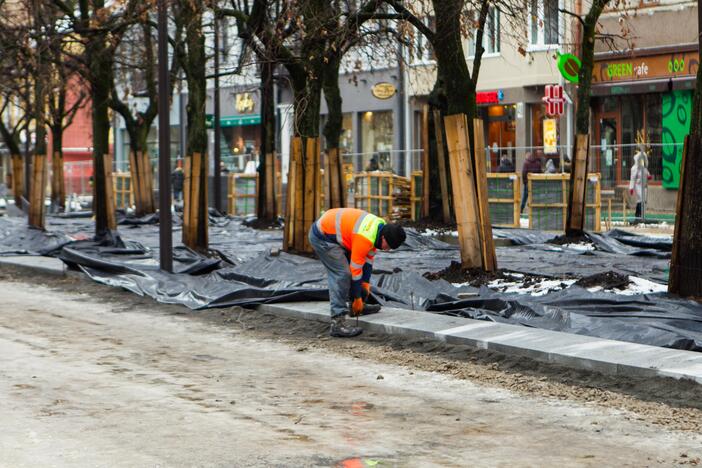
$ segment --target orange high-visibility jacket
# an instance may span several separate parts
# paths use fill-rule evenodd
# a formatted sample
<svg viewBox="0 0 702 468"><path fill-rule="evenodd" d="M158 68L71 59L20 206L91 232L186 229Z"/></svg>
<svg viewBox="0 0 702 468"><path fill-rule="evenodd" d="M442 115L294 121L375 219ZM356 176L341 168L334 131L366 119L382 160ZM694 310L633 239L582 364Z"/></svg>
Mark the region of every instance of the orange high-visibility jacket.
<svg viewBox="0 0 702 468"><path fill-rule="evenodd" d="M327 240L334 241L351 253L349 261L352 280L351 292L353 297L360 297L361 282L369 282L372 271L372 267L376 251L375 245L379 232L385 224L385 220L360 209L348 208L337 208L326 211L316 222L316 228Z"/></svg>

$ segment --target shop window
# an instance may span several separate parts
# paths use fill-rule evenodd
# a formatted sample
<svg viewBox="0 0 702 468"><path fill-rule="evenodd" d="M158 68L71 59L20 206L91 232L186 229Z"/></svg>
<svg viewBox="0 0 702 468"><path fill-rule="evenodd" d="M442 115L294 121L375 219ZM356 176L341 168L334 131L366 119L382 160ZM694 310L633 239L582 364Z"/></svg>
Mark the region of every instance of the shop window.
<svg viewBox="0 0 702 468"><path fill-rule="evenodd" d="M353 113L344 113L342 116L342 132L339 141L340 154L350 153L354 153L353 140ZM326 126L327 118L326 113L322 118L322 127ZM323 143L326 148L327 145L326 140L322 131Z"/></svg>
<svg viewBox="0 0 702 468"><path fill-rule="evenodd" d="M486 122L487 143L489 147L487 150L489 159L490 171L496 172L501 156L506 155L515 162L516 123L515 119L516 105L496 105L480 109L481 116Z"/></svg>
<svg viewBox="0 0 702 468"><path fill-rule="evenodd" d="M485 54L498 54L500 51L500 21L499 10L491 6L484 27L482 42ZM468 55L471 57L475 56L476 47L475 40L478 30L473 30L468 42ZM477 23L477 11L475 14L475 20Z"/></svg>
<svg viewBox="0 0 702 468"><path fill-rule="evenodd" d="M636 144L636 136L637 132L644 128L643 96L637 95L621 96L621 140L622 145L620 153L621 161L621 177L624 183L628 180L633 163L634 155L637 151Z"/></svg>
<svg viewBox="0 0 702 468"><path fill-rule="evenodd" d="M654 181L661 181L662 177L663 169L662 165L663 161L663 151L671 148L663 148L660 144L664 142L663 136L664 132L663 102L663 95L659 94L650 94L645 96L646 124L647 137L652 146L649 155L649 171ZM629 178L631 173L626 173Z"/></svg>
<svg viewBox="0 0 702 468"><path fill-rule="evenodd" d="M249 161L258 162L260 146L260 125L246 125L244 126L222 127L222 137L221 156L225 166L228 170L235 171L243 171Z"/></svg>
<svg viewBox="0 0 702 468"><path fill-rule="evenodd" d="M393 166L391 159L394 135L393 130L393 113L390 111L385 111L373 112L369 111L360 113L360 117L362 160L357 161L357 166L361 166L362 169L367 169L371 164L381 170L386 170L391 171Z"/></svg>
<svg viewBox="0 0 702 468"><path fill-rule="evenodd" d="M559 41L559 17L558 4L559 0L531 0L530 9L530 44L533 46L541 46L558 45Z"/></svg>

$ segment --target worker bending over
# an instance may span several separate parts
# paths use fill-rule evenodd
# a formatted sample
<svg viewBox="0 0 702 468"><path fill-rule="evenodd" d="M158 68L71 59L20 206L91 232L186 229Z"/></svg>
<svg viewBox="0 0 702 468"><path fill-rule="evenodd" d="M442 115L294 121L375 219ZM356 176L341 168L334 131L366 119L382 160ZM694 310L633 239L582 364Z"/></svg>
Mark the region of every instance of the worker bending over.
<svg viewBox="0 0 702 468"><path fill-rule="evenodd" d="M359 209L349 208L337 208L326 211L312 226L309 233L310 243L327 270L332 322L329 335L337 337L352 337L360 334L363 329L346 324L345 315L350 311L346 301L351 300L351 314L358 316L364 311L364 305L370 294L370 280L375 255L378 248L382 250L397 249L406 239L405 231L401 226L390 223L379 217Z"/></svg>

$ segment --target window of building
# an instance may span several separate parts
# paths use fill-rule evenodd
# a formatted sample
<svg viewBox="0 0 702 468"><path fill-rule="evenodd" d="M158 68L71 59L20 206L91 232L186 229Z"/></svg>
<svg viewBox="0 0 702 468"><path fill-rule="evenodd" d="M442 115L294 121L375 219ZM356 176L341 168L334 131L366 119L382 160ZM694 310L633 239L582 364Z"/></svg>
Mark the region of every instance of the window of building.
<svg viewBox="0 0 702 468"><path fill-rule="evenodd" d="M394 132L393 131L393 115L392 111L384 111L370 112L360 113L361 147L362 159L357 162L357 170L364 170L373 162L371 161L375 156L375 162L380 170L384 170L391 171L393 166L391 158L393 147Z"/></svg>
<svg viewBox="0 0 702 468"><path fill-rule="evenodd" d="M541 46L558 45L559 41L559 0L531 0L530 9L530 44L533 46Z"/></svg>
<svg viewBox="0 0 702 468"><path fill-rule="evenodd" d="M500 51L500 21L499 10L494 7L490 7L489 12L484 27L482 42L484 50L484 54L498 54ZM468 44L468 55L471 57L475 56L475 40L478 31L475 29L470 36ZM476 14L476 22L477 20L477 12Z"/></svg>
<svg viewBox="0 0 702 468"><path fill-rule="evenodd" d="M412 30L415 35L410 52L410 57L411 63L427 63L435 61L435 56L433 48L431 44L422 33L413 28ZM423 22L429 29L434 30L435 24L435 20L434 16L427 16L423 18Z"/></svg>

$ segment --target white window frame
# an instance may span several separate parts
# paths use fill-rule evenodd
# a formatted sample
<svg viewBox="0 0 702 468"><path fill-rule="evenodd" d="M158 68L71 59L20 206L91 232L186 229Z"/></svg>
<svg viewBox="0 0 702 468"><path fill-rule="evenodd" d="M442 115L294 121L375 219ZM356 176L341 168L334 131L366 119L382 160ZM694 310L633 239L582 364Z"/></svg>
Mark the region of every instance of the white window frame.
<svg viewBox="0 0 702 468"><path fill-rule="evenodd" d="M410 52L409 63L412 65L430 65L436 63L435 56L432 45L424 35L420 31L415 29L415 34L413 48ZM434 16L424 16L421 21L429 28L432 29L434 25ZM417 51L421 50L421 55L418 56Z"/></svg>
<svg viewBox="0 0 702 468"><path fill-rule="evenodd" d="M500 22L501 18L499 9L491 5L484 27L483 38L482 37L484 52L481 58L499 57L501 54L501 26ZM494 38L496 45L496 51L488 52L489 30L488 28L490 19L496 25ZM469 51L468 58L473 60L475 56L475 46L474 42L478 30L474 29L469 39L468 48Z"/></svg>
<svg viewBox="0 0 702 468"><path fill-rule="evenodd" d="M528 51L552 50L559 49L561 38L563 31L562 20L562 16L561 12L557 11L557 16L556 20L558 29L557 34L557 43L545 43L545 36L544 20L545 12L544 4L546 0L531 0L528 2L529 34L529 40ZM533 1L537 3L536 27L537 31L536 42L533 37L534 17L532 14L532 7ZM561 8L561 0L556 0L558 4L557 8Z"/></svg>

